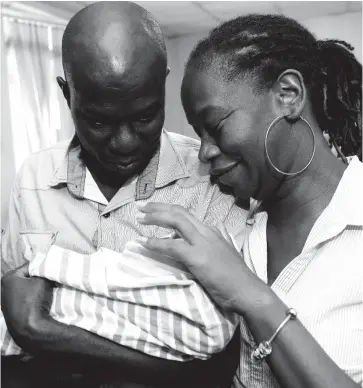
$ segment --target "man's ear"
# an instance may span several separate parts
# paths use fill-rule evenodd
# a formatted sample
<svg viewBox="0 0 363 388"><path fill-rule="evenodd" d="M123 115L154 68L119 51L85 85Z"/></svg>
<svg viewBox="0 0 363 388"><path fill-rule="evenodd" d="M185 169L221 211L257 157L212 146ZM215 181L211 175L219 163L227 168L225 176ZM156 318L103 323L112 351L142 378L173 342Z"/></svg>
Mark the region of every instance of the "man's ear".
<svg viewBox="0 0 363 388"><path fill-rule="evenodd" d="M284 115L292 120L296 120L301 116L305 106L306 100L306 90L303 78L300 72L293 69L289 69L282 72L274 84L273 89L279 109Z"/></svg>
<svg viewBox="0 0 363 388"><path fill-rule="evenodd" d="M70 108L70 92L68 84L62 77L58 76L57 78L56 76L56 80L58 84L61 89L65 99L66 99L68 107Z"/></svg>
<svg viewBox="0 0 363 388"><path fill-rule="evenodd" d="M170 72L171 69L169 68L171 67L167 67L166 74L166 76L168 76Z"/></svg>

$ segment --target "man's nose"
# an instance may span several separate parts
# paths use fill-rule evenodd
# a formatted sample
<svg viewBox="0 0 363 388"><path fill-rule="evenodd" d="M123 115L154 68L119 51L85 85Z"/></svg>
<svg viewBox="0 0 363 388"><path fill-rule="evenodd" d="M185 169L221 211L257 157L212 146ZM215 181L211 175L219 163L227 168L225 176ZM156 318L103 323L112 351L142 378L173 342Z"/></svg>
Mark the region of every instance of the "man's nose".
<svg viewBox="0 0 363 388"><path fill-rule="evenodd" d="M123 123L118 125L115 129L115 133L112 137L111 144L112 148L117 152L123 153L127 154L130 153L139 147L139 137L137 133L133 127L131 123Z"/></svg>

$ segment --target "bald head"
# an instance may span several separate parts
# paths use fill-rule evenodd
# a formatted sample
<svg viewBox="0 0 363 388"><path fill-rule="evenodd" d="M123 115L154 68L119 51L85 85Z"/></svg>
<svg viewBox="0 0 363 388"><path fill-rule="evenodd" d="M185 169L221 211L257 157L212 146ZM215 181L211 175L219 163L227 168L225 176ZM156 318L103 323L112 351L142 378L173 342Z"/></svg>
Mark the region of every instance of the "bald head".
<svg viewBox="0 0 363 388"><path fill-rule="evenodd" d="M97 82L109 87L119 87L118 83L128 87L134 87L136 81L141 82L152 73L157 77L166 75L166 51L165 42L160 27L151 14L141 7L131 2L99 2L86 7L76 14L67 25L63 38L62 46L63 66L67 81L71 83Z"/></svg>
<svg viewBox="0 0 363 388"><path fill-rule="evenodd" d="M58 76L57 80L70 108L77 137L77 143L81 145L83 160L94 176L109 187L121 187L125 181L138 174L143 170L159 147L165 115L165 83L167 74L166 47L160 27L153 17L145 10L137 5L129 2L99 2L86 7L74 16L67 26L64 34L62 46L63 63L66 80Z"/></svg>

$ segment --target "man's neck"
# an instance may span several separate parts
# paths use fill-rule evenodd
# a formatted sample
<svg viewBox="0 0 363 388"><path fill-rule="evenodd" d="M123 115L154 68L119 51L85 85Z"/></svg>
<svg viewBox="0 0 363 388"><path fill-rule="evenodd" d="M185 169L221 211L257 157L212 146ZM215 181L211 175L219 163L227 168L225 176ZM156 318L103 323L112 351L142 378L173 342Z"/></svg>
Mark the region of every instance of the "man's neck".
<svg viewBox="0 0 363 388"><path fill-rule="evenodd" d="M119 190L122 187L126 184L133 178L141 174L148 165L158 150L160 145L160 141L158 145L150 156L140 168L132 173L128 175L123 175L116 172L110 171L106 169L102 166L80 146L81 147L80 156L81 160L83 161L90 172L96 183L99 188L109 202Z"/></svg>

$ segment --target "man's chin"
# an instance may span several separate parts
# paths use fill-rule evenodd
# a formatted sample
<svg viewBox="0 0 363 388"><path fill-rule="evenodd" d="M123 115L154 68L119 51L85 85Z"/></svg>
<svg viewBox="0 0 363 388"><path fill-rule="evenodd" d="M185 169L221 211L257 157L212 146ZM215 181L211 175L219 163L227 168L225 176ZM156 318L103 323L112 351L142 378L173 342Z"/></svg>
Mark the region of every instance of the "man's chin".
<svg viewBox="0 0 363 388"><path fill-rule="evenodd" d="M134 162L129 164L124 165L122 164L112 163L107 159L95 154L91 155L87 153L82 149L81 157L85 163L92 173L101 183L116 187L122 185L129 179L136 175L140 174L145 168L148 164L151 158L140 158Z"/></svg>
<svg viewBox="0 0 363 388"><path fill-rule="evenodd" d="M126 165L110 163L103 163L103 166L106 171L116 173L120 175L124 175L137 174L141 170L144 165L139 162L135 162L130 164Z"/></svg>
<svg viewBox="0 0 363 388"><path fill-rule="evenodd" d="M106 164L103 164L104 175L106 179L113 179L117 181L120 180L127 180L132 177L139 174L144 170L148 163L133 163L129 165Z"/></svg>

